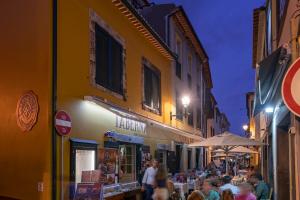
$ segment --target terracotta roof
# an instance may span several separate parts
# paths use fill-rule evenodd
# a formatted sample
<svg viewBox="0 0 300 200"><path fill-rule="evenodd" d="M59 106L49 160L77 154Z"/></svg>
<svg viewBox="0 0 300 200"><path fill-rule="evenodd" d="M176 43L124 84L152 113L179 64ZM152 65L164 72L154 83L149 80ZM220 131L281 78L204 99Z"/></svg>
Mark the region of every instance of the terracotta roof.
<svg viewBox="0 0 300 200"><path fill-rule="evenodd" d="M169 59L172 60L175 58L175 54L172 52L164 41L159 35L147 22L127 0L112 0L112 2L128 19L149 41L151 43L157 48L160 53L161 53Z"/></svg>

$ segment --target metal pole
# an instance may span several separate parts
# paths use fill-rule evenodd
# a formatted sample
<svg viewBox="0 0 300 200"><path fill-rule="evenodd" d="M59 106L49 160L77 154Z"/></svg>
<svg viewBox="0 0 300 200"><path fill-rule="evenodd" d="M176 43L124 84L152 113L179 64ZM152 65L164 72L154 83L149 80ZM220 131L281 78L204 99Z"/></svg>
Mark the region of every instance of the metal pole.
<svg viewBox="0 0 300 200"><path fill-rule="evenodd" d="M64 198L64 136L61 136L61 200L65 199Z"/></svg>
<svg viewBox="0 0 300 200"><path fill-rule="evenodd" d="M278 185L277 168L277 119L278 109L276 108L275 107L274 111L272 123L272 145L273 167L273 172L274 190L274 200L277 200L278 192Z"/></svg>
<svg viewBox="0 0 300 200"><path fill-rule="evenodd" d="M235 169L234 173L236 173L233 175L237 176L237 169L238 171L237 166L237 161L238 157L236 155L235 160Z"/></svg>
<svg viewBox="0 0 300 200"><path fill-rule="evenodd" d="M225 158L226 164L226 175L229 175L228 160L228 154L229 152L228 147L224 147L226 148L224 150L226 151L224 151L226 156Z"/></svg>
<svg viewBox="0 0 300 200"><path fill-rule="evenodd" d="M291 127L295 130L290 130L289 137L289 150L290 178L290 195L291 199L299 199L299 192L296 185L298 184L297 181L297 163L295 159L297 145L296 144L296 124L297 122L296 117L292 112L291 114ZM290 19L291 40L291 46L292 62L296 60L298 56L297 40L298 28L298 24L299 22L297 18L298 18L299 14ZM298 194L297 196L295 195Z"/></svg>

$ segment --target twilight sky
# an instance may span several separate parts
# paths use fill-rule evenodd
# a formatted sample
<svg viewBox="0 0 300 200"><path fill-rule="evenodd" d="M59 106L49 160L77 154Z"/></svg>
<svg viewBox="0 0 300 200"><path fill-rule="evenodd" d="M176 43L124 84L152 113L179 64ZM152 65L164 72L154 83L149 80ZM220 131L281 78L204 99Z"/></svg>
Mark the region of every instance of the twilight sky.
<svg viewBox="0 0 300 200"><path fill-rule="evenodd" d="M247 123L245 94L249 91L254 91L254 77L255 73L252 67L252 15L253 9L264 5L265 0L154 0L155 3L173 3L183 6L199 37L209 57L209 61L214 85L213 89L213 93L217 101L220 111L226 113L231 125L231 132L243 135L242 124Z"/></svg>

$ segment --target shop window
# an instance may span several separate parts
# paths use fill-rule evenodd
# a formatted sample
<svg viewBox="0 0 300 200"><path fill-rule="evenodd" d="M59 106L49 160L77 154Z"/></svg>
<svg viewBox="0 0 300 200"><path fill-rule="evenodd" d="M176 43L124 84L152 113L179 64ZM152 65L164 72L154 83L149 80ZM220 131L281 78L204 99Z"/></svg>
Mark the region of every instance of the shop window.
<svg viewBox="0 0 300 200"><path fill-rule="evenodd" d="M181 79L182 69L181 63L177 60L176 61L176 76L180 79Z"/></svg>
<svg viewBox="0 0 300 200"><path fill-rule="evenodd" d="M176 45L175 50L177 55L176 66L176 75L180 80L182 76L182 68L181 64L182 58L182 44L180 39L178 35L176 35Z"/></svg>
<svg viewBox="0 0 300 200"><path fill-rule="evenodd" d="M189 116L188 114L188 125L193 126L194 124L193 113L193 109L194 108L190 107L188 109Z"/></svg>
<svg viewBox="0 0 300 200"><path fill-rule="evenodd" d="M76 163L76 173L75 182L76 184L81 182L82 172L84 171L88 171L95 170L95 163L96 165L95 158L95 151L93 150L76 150L76 159L75 157Z"/></svg>
<svg viewBox="0 0 300 200"><path fill-rule="evenodd" d="M196 148L196 160L195 158L196 164L196 169L199 169L200 168L199 163L200 153L200 149L198 148Z"/></svg>
<svg viewBox="0 0 300 200"><path fill-rule="evenodd" d="M145 62L144 65L143 75L144 79L144 95L143 107L157 114L161 114L161 85L160 72L153 66L147 62Z"/></svg>
<svg viewBox="0 0 300 200"><path fill-rule="evenodd" d="M192 79L191 74L187 74L188 85L189 89L192 89Z"/></svg>
<svg viewBox="0 0 300 200"><path fill-rule="evenodd" d="M176 164L177 160L176 153L173 151L168 151L167 154L167 164L168 172L173 174L174 173L176 172Z"/></svg>
<svg viewBox="0 0 300 200"><path fill-rule="evenodd" d="M176 119L183 120L183 107L180 96L179 95L177 91L176 94Z"/></svg>
<svg viewBox="0 0 300 200"><path fill-rule="evenodd" d="M96 169L97 148L97 144L93 143L84 143L73 140L71 140L70 145L71 152L70 165L70 198L73 199L73 196L76 190L76 187L78 183L85 182L91 182L92 177L90 173L92 171Z"/></svg>
<svg viewBox="0 0 300 200"><path fill-rule="evenodd" d="M120 166L119 171L119 182L122 183L128 182L132 182L136 180L136 156L136 152L135 145L120 145L119 148L119 162Z"/></svg>
<svg viewBox="0 0 300 200"><path fill-rule="evenodd" d="M105 30L96 23L95 24L95 59L96 63L95 76L95 80L96 84L101 86L114 92L118 94L123 95L123 46L116 40Z"/></svg>
<svg viewBox="0 0 300 200"><path fill-rule="evenodd" d="M156 156L155 156L157 160L159 163L160 164L164 166L166 166L167 162L167 152L164 150L157 150L156 152Z"/></svg>
<svg viewBox="0 0 300 200"><path fill-rule="evenodd" d="M192 158L192 151L190 150L188 150L188 162L187 160L188 165L188 169L191 169L192 167L192 162L191 164Z"/></svg>
<svg viewBox="0 0 300 200"><path fill-rule="evenodd" d="M175 153L176 157L176 172L180 172L181 165L181 161L182 147L181 145L176 145Z"/></svg>

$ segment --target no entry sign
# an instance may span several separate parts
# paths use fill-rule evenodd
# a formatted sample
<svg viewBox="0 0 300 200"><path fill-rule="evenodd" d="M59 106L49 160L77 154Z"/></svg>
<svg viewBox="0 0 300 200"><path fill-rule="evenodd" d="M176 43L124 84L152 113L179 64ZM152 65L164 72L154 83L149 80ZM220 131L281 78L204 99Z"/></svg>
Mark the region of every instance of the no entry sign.
<svg viewBox="0 0 300 200"><path fill-rule="evenodd" d="M298 58L291 66L288 70L283 80L282 87L282 94L284 102L291 112L293 112L295 115L300 116L300 58Z"/></svg>
<svg viewBox="0 0 300 200"><path fill-rule="evenodd" d="M64 111L58 111L55 116L55 127L57 131L60 135L65 136L69 134L71 130L71 119L69 115Z"/></svg>

